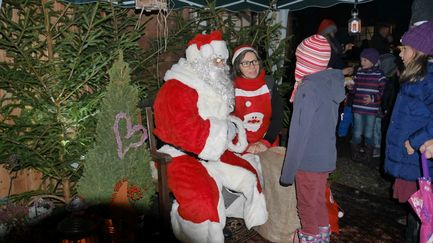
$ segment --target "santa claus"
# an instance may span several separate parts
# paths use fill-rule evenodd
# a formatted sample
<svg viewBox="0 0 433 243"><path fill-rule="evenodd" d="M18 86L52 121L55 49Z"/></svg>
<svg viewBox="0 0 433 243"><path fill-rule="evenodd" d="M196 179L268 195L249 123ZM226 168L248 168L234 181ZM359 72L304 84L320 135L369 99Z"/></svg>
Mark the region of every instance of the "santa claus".
<svg viewBox="0 0 433 243"><path fill-rule="evenodd" d="M264 197L262 192L260 163L257 156L249 154L242 156L238 154L244 151L247 145L245 130L240 119L229 115L234 109L234 89L228 75L229 68L226 63L229 54L226 44L222 39L221 32L215 31L210 34L199 34L189 42L186 51L186 58L182 58L167 71L165 77L165 83L160 90L154 103L155 133L165 144L159 151L169 154L174 158L168 167L168 184L175 197L171 213L171 221L174 234L180 240L184 242L224 242L223 230L225 223L226 216L243 218L248 228L265 223L268 216ZM236 200L229 205L224 200L223 191L227 190L231 192L235 192L239 195ZM236 135L237 144L231 143Z"/></svg>

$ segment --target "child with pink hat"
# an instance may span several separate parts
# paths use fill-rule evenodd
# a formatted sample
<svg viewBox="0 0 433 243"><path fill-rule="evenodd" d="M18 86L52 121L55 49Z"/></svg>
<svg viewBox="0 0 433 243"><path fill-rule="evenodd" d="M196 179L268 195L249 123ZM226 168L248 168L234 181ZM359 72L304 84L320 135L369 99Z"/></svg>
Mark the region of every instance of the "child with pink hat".
<svg viewBox="0 0 433 243"><path fill-rule="evenodd" d="M299 242L329 242L331 234L325 195L329 173L336 169L336 160L337 156L335 131L338 118L338 105L345 99L344 78L341 70L327 68L331 53L331 48L326 38L320 35L313 35L303 40L297 48L295 55L297 59L295 74L296 84L292 96L294 107L289 132L289 139L285 158L279 183L284 186L292 185L296 180L297 206L302 228L298 231Z"/></svg>

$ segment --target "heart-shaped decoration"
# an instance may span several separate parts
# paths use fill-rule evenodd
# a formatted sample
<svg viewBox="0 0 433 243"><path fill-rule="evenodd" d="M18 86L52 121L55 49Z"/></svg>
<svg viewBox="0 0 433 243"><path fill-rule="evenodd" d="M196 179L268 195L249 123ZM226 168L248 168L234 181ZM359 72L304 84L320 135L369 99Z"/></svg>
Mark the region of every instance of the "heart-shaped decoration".
<svg viewBox="0 0 433 243"><path fill-rule="evenodd" d="M117 146L118 158L123 159L125 155L129 150L131 148L137 148L143 144L148 137L147 130L141 125L132 125L131 119L132 118L128 116L123 112L119 112L116 116L115 122L113 127L113 131L115 135ZM140 140L134 143L131 143L124 148L122 139L120 135L119 128L119 123L121 119L126 119L127 132L124 138L126 139L130 139L135 133L140 133L141 135Z"/></svg>

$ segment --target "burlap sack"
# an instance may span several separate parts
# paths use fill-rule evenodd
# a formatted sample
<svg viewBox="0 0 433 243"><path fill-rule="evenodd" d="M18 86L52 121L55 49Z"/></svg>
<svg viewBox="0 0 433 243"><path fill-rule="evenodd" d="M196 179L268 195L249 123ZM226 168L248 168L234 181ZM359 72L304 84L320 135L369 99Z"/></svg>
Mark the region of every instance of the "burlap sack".
<svg viewBox="0 0 433 243"><path fill-rule="evenodd" d="M282 166L286 148L282 147L273 147L264 152L259 154L260 158L260 162L262 167L264 180L264 191L269 217L266 223L258 227L254 228L263 238L273 242L293 242L296 231L300 226L296 205L297 204L295 190L295 186L284 187L280 186L279 181Z"/></svg>

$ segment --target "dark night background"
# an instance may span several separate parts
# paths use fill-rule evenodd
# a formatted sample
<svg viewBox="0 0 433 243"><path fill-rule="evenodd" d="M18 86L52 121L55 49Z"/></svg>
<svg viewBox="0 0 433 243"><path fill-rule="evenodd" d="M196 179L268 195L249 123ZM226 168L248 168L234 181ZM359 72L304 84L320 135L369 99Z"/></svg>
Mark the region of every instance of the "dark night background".
<svg viewBox="0 0 433 243"><path fill-rule="evenodd" d="M291 24L292 30L292 36L291 47L288 54L290 60L286 63L287 67L287 72L282 82L294 82L293 77L295 58L294 53L289 53L295 50L298 44L305 38L316 33L321 21L325 18L333 19L338 27L337 38L342 44L347 43L354 43L355 47L351 51L347 52L344 59L348 62L355 63L359 62L359 54L362 49L361 43L354 37L349 35L347 31L347 26L348 20L352 17L351 14L354 4L345 3L341 3L328 8L322 8L312 7L301 10L291 12L292 20ZM374 0L366 3L358 4L357 7L362 26L375 26L381 23L385 23L392 26L392 34L394 47L399 46L401 37L407 30L409 26L411 15L411 10L412 0ZM397 58L397 65L402 66L400 58ZM394 54L398 56L398 49L394 49Z"/></svg>
<svg viewBox="0 0 433 243"><path fill-rule="evenodd" d="M396 26L393 30L393 36L395 41L399 41L401 36L408 28L411 15L411 8L412 0L374 0L370 2L357 5L359 16L362 22L362 26L374 26L378 23L386 23ZM353 8L353 4L341 3L329 8L306 8L306 9L293 12L293 33L295 33L295 43L297 44L303 39L315 33L321 21L325 18L329 18L334 20L339 29L337 36L342 43L351 39L347 34L347 23L351 16L351 11Z"/></svg>

